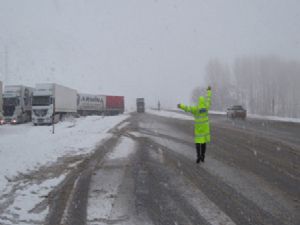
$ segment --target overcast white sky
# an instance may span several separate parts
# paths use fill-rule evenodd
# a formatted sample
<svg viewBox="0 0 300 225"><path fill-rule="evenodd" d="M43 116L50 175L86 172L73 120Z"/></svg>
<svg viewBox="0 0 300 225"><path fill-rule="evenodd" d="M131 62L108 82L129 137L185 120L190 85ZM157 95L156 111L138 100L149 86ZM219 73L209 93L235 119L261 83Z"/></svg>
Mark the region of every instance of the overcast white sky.
<svg viewBox="0 0 300 225"><path fill-rule="evenodd" d="M225 62L231 62L237 57L247 55L264 55L275 54L284 58L300 60L300 0L294 0L105 0L0 0L0 79L6 84L24 84L33 86L40 82L57 82L87 93L125 95L129 105L133 104L136 97L145 97L149 105L160 99L163 106L175 106L179 102L189 102L192 89L196 86L202 85L205 66L210 59L217 58ZM5 55L7 49L7 75Z"/></svg>

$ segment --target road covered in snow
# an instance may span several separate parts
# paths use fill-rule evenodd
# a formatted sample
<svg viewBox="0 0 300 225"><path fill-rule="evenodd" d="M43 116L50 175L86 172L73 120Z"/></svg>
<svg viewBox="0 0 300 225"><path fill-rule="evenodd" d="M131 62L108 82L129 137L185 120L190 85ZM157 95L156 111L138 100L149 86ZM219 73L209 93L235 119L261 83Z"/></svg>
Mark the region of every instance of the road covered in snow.
<svg viewBox="0 0 300 225"><path fill-rule="evenodd" d="M18 170L2 174L7 176L1 198L1 224L92 225L106 225L110 224L129 225L167 225L171 224L186 225L210 224L215 225L250 225L254 224L295 225L299 224L300 194L299 190L300 182L299 162L300 158L300 127L298 123L272 121L259 119L239 120L229 120L223 115L211 115L212 142L208 147L205 163L196 164L196 154L193 142L193 120L189 115L173 112L151 110L145 113L109 118L94 117L65 122L57 125L57 132L63 132L71 141L62 141L50 148L58 156L51 158L51 152L43 152L47 157L38 164L28 165L23 172ZM38 127L39 131L32 131L35 127L24 125L31 132L39 133L36 146L41 147L43 140L43 132L48 132L47 136L51 138L50 127ZM5 127L7 136L14 134L13 127ZM83 133L84 139L78 140L78 133ZM50 139L46 145L52 146ZM59 154L59 149L66 149ZM36 204L27 206L28 202ZM30 201L25 200L30 195ZM22 137L24 141L29 138ZM7 142L14 146L13 142Z"/></svg>

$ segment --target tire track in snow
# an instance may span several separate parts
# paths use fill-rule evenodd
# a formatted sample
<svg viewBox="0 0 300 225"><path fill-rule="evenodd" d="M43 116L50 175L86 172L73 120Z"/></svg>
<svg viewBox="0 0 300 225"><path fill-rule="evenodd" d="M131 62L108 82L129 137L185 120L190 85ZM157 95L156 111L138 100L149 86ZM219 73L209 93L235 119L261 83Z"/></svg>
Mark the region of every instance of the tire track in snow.
<svg viewBox="0 0 300 225"><path fill-rule="evenodd" d="M121 137L117 146L105 157L103 162L94 173L91 180L91 184L89 192L88 206L87 211L87 224L99 225L106 224L132 224L132 214L130 211L129 203L125 201L119 203L118 201L121 190L120 189L125 178L126 171L130 160L130 155L135 152L135 143L132 139L125 137Z"/></svg>
<svg viewBox="0 0 300 225"><path fill-rule="evenodd" d="M178 171L174 172L174 169L170 166L163 150L153 142L145 137L143 146L147 146L146 150L143 148L144 154L143 158L147 163L147 167L149 171L149 179L155 179L151 184L152 187L154 183L160 184L159 190L155 192L161 192L165 195L169 195L172 200L176 205L175 207L181 210L181 216L184 218L176 217L178 221L173 220L174 224L191 224L232 225L236 225L215 203L211 201L196 187L181 175ZM163 220L158 222L158 224L164 224ZM171 206L165 205L166 208ZM157 204L161 204L160 200ZM169 216L168 214L161 216ZM183 222L179 220L183 218ZM162 200L165 197L161 196Z"/></svg>

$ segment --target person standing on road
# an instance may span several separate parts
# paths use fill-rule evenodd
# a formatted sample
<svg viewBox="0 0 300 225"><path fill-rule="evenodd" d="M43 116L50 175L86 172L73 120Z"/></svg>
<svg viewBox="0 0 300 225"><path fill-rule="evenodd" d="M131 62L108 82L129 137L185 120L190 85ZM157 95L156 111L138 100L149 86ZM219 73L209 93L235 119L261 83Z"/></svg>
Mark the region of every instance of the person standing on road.
<svg viewBox="0 0 300 225"><path fill-rule="evenodd" d="M195 119L194 126L194 131L195 137L194 139L196 147L197 154L197 158L196 163L200 163L200 159L203 163L205 159L206 145L206 144L210 142L210 127L208 115L208 110L210 109L211 103L211 88L212 87L208 86L207 91L207 97L201 96L199 98L199 102L197 106L186 106L183 104L179 104L177 105L178 107L186 112L189 112L193 114Z"/></svg>

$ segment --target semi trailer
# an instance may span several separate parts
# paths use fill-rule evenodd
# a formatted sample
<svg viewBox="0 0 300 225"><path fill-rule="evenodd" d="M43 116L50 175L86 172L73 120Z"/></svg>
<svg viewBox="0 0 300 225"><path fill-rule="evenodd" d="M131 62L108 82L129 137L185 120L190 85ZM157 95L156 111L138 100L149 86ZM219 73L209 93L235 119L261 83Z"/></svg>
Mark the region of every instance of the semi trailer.
<svg viewBox="0 0 300 225"><path fill-rule="evenodd" d="M124 96L106 96L106 101L105 114L108 115L115 115L124 113L124 104L125 106L124 100Z"/></svg>
<svg viewBox="0 0 300 225"><path fill-rule="evenodd" d="M50 125L50 124L58 122L63 116L70 115L75 115L77 112L77 91L73 89L60 85L53 83L48 83L44 84L37 84L35 88L33 93L32 114L32 121L34 125L41 125L46 124Z"/></svg>
<svg viewBox="0 0 300 225"><path fill-rule="evenodd" d="M124 96L110 96L102 95L82 94L78 94L78 98L77 102L78 106L77 110L78 114L82 116L91 115L115 115L120 114L124 112Z"/></svg>
<svg viewBox="0 0 300 225"><path fill-rule="evenodd" d="M106 106L106 96L102 95L83 94L79 93L77 97L77 113L82 116L93 115L100 115L104 114Z"/></svg>
<svg viewBox="0 0 300 225"><path fill-rule="evenodd" d="M14 124L23 123L31 121L32 103L32 98L33 88L24 86L22 85L8 85L10 86L5 86L3 96L3 108L4 122Z"/></svg>

